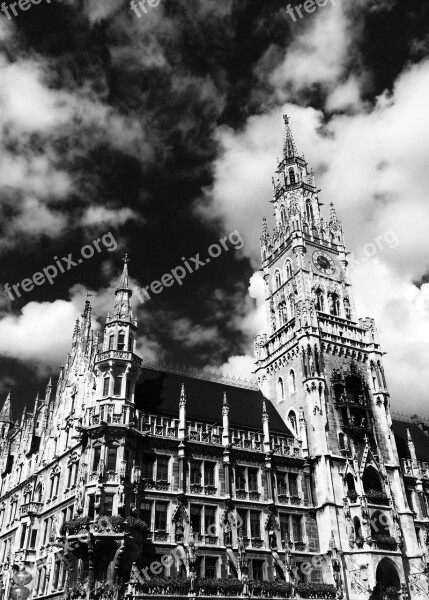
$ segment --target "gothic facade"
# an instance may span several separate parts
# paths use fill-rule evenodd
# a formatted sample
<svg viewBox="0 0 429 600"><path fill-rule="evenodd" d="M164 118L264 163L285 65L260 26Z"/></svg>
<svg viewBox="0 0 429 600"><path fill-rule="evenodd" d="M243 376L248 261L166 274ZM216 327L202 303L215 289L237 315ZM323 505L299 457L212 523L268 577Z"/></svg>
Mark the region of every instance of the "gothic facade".
<svg viewBox="0 0 429 600"><path fill-rule="evenodd" d="M265 282L268 332L255 340L255 385L149 364L136 354L137 322L132 312L127 260L115 295L113 312L107 316L102 336L93 330L89 301L74 329L71 351L54 387L50 380L43 398L37 397L33 411L25 410L19 422L12 419L10 393L0 413L0 576L2 598L129 598L168 595L287 598L414 599L428 597L429 440L426 422L392 415L379 340L373 319L357 319L347 264L347 255L341 224L332 206L328 222L323 219L313 174L297 150L286 116L284 148L273 182L274 232L264 222L261 240L262 265Z"/></svg>

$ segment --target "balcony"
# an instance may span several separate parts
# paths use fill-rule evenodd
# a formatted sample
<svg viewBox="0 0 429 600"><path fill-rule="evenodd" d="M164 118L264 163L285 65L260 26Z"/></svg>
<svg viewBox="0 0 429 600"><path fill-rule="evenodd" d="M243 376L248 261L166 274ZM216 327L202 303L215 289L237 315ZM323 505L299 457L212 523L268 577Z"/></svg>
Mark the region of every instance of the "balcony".
<svg viewBox="0 0 429 600"><path fill-rule="evenodd" d="M396 551L398 547L398 543L397 543L396 539L391 536L377 534L372 536L372 541L377 549L384 550Z"/></svg>
<svg viewBox="0 0 429 600"><path fill-rule="evenodd" d="M42 510L43 504L42 502L33 502L35 501L24 504L20 508L20 516L23 517L35 515L39 514Z"/></svg>
<svg viewBox="0 0 429 600"><path fill-rule="evenodd" d="M383 492L375 490L367 490L365 493L368 503L371 504L379 505L384 506L389 506L390 502L388 496Z"/></svg>

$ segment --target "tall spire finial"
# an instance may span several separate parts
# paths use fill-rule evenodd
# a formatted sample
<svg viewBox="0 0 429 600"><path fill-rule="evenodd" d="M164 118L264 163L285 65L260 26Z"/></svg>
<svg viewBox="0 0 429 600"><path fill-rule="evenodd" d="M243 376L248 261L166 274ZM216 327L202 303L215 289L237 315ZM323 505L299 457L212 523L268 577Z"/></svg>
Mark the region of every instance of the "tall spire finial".
<svg viewBox="0 0 429 600"><path fill-rule="evenodd" d="M130 299L132 295L132 291L129 286L128 266L129 258L127 253L123 259L124 265L119 285L115 291L116 296L113 314L113 318L132 318L132 315Z"/></svg>
<svg viewBox="0 0 429 600"><path fill-rule="evenodd" d="M2 408L0 412L0 422L13 423L12 419L11 404L11 395L12 385L10 385L9 390L9 392Z"/></svg>
<svg viewBox="0 0 429 600"><path fill-rule="evenodd" d="M297 156L297 150L289 123L289 119L287 115L283 115L284 124L285 124L284 140L283 151L283 155L285 159L289 159L293 158Z"/></svg>

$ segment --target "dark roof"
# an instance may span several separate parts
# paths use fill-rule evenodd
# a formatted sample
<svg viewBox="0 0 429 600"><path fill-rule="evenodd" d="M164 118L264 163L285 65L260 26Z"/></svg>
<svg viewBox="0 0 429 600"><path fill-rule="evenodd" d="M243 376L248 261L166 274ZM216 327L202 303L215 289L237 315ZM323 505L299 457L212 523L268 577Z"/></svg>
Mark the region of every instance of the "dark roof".
<svg viewBox="0 0 429 600"><path fill-rule="evenodd" d="M417 424L402 421L394 419L393 422L393 430L398 450L399 456L402 458L410 458L410 454L407 441L407 430L408 428L415 446L416 453L418 460L429 461L429 436L424 433Z"/></svg>
<svg viewBox="0 0 429 600"><path fill-rule="evenodd" d="M135 401L136 407L144 412L163 415L178 416L180 395L182 383L184 384L187 402L187 419L193 419L213 423L222 423L222 413L223 395L225 391L230 409L229 415L230 425L250 429L262 430L262 405L264 398L261 392L232 386L221 383L144 368L136 387L135 394ZM271 402L266 401L269 418L270 431L293 437L290 431Z"/></svg>

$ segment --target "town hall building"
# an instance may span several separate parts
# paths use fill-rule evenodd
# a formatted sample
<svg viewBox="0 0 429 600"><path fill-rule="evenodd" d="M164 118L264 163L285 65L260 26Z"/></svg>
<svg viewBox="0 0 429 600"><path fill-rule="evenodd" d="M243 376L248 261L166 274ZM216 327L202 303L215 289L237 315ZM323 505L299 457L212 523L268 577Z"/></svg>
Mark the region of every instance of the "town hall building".
<svg viewBox="0 0 429 600"><path fill-rule="evenodd" d="M136 353L137 320L132 310L127 258L101 335L93 329L89 300L75 327L69 355L54 385L50 380L42 397L37 396L34 409L13 420L13 391L8 395L0 412L0 599L55 598L107 599L196 596L373 600L411 600L428 597L429 519L429 425L424 419L392 415L381 347L373 319L357 317L342 226L332 204L327 220L323 217L315 179L295 145L288 118L284 117L284 148L273 179L274 231L263 220L261 252L266 301L267 331L255 339L255 382L240 382L204 372L152 365Z"/></svg>

